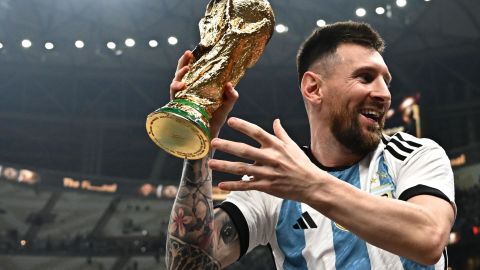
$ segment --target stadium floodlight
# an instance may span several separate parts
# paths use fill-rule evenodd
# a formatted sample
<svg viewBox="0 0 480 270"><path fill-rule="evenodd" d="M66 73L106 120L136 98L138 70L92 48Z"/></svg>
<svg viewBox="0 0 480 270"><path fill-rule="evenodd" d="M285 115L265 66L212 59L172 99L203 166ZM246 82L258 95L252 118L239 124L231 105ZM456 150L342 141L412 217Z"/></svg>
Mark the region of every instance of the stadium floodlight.
<svg viewBox="0 0 480 270"><path fill-rule="evenodd" d="M405 7L407 5L407 1L405 0L396 0L396 5L399 7Z"/></svg>
<svg viewBox="0 0 480 270"><path fill-rule="evenodd" d="M158 41L156 40L150 40L149 43L148 43L151 48L154 48L158 46Z"/></svg>
<svg viewBox="0 0 480 270"><path fill-rule="evenodd" d="M4 48L3 47L3 43L0 42L0 49Z"/></svg>
<svg viewBox="0 0 480 270"><path fill-rule="evenodd" d="M114 42L110 41L108 43L107 41L106 47L111 50L114 50L116 48L116 44Z"/></svg>
<svg viewBox="0 0 480 270"><path fill-rule="evenodd" d="M79 40L75 41L75 47L79 49L80 49L84 48L85 44L82 40Z"/></svg>
<svg viewBox="0 0 480 270"><path fill-rule="evenodd" d="M284 33L288 32L288 27L286 25L282 24L278 24L275 26L275 30L276 32L281 34Z"/></svg>
<svg viewBox="0 0 480 270"><path fill-rule="evenodd" d="M178 39L176 37L172 36L170 36L167 41L169 44L173 46L177 44L178 43Z"/></svg>
<svg viewBox="0 0 480 270"><path fill-rule="evenodd" d="M365 9L363 8L358 8L355 13L357 13L355 14L359 17L364 17L366 14L367 13Z"/></svg>
<svg viewBox="0 0 480 270"><path fill-rule="evenodd" d="M32 42L28 39L23 39L25 40L22 40L21 44L23 48L30 48L32 46Z"/></svg>
<svg viewBox="0 0 480 270"><path fill-rule="evenodd" d="M55 46L54 45L52 42L46 42L44 45L45 49L50 50L54 49Z"/></svg>
<svg viewBox="0 0 480 270"><path fill-rule="evenodd" d="M135 46L135 40L131 38L127 38L125 41L125 45L128 47L132 47Z"/></svg>
<svg viewBox="0 0 480 270"><path fill-rule="evenodd" d="M383 15L385 13L385 9L382 7L377 7L375 10L378 15Z"/></svg>
<svg viewBox="0 0 480 270"><path fill-rule="evenodd" d="M322 19L318 19L320 20L317 20L316 24L318 27L322 27L326 25L326 21Z"/></svg>

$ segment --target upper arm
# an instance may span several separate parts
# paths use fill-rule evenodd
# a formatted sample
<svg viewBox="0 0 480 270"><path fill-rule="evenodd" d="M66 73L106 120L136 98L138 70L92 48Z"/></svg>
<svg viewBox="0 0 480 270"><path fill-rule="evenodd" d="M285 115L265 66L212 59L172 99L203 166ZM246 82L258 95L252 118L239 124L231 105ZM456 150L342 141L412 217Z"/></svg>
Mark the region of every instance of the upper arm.
<svg viewBox="0 0 480 270"><path fill-rule="evenodd" d="M214 214L214 221L213 240L214 251L213 255L220 264L221 268L223 268L229 265L239 259L240 253L240 243L238 231L234 223L230 217L227 212L220 208L216 208Z"/></svg>
<svg viewBox="0 0 480 270"><path fill-rule="evenodd" d="M420 206L428 212L438 226L440 232L443 238L447 241L449 234L454 222L455 216L454 206L446 200L441 198L429 195L419 195L413 197L408 200L408 202L416 204Z"/></svg>

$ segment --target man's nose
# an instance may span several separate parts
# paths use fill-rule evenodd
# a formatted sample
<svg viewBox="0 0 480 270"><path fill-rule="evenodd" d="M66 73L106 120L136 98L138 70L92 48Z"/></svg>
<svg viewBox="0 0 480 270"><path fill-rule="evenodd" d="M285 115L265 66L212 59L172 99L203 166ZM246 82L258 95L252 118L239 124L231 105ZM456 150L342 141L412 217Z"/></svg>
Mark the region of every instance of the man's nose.
<svg viewBox="0 0 480 270"><path fill-rule="evenodd" d="M379 102L386 103L390 102L391 100L391 95L387 84L384 80L380 78L376 80L376 83L372 84L372 89L370 92L370 96L375 100Z"/></svg>

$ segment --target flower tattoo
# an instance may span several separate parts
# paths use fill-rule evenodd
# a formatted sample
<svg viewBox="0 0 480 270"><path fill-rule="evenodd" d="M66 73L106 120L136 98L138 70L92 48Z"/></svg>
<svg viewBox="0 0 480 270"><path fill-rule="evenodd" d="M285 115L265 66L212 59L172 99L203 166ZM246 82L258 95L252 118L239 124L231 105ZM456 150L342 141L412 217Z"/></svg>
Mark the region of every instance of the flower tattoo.
<svg viewBox="0 0 480 270"><path fill-rule="evenodd" d="M174 211L172 211L172 223L171 221L169 232L171 233L175 233L178 229L179 236L181 237L185 236L186 232L185 225L190 223L191 222L193 218L190 216L185 216L183 208L178 208L178 213Z"/></svg>

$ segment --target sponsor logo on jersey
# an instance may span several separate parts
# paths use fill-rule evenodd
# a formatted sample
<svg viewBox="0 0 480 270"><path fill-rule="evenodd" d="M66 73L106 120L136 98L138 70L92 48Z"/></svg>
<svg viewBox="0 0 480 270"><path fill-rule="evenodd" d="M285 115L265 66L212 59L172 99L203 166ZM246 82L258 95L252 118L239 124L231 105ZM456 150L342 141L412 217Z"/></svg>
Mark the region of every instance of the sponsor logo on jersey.
<svg viewBox="0 0 480 270"><path fill-rule="evenodd" d="M297 219L297 223L293 225L293 228L296 229L303 229L301 230L310 229L314 229L318 227L306 210L304 213L302 213L301 217Z"/></svg>

